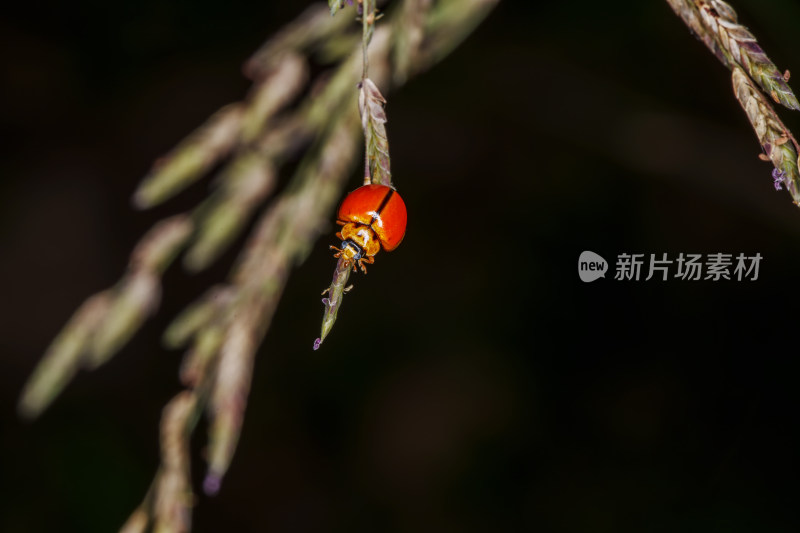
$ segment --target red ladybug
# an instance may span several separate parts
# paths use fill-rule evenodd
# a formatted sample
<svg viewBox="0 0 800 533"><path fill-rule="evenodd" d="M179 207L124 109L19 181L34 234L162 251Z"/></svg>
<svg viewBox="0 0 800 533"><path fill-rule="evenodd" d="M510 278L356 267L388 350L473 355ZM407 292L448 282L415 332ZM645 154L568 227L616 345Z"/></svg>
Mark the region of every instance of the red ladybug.
<svg viewBox="0 0 800 533"><path fill-rule="evenodd" d="M356 270L356 264L366 273L365 263L374 263L374 257L382 247L385 251L392 251L398 246L404 237L407 220L407 213L404 201L393 188L383 185L372 184L363 186L351 192L344 200L339 208L337 224L344 226L336 236L342 240L342 249L331 246L331 248L338 251L334 257L343 257L353 262L353 269Z"/></svg>

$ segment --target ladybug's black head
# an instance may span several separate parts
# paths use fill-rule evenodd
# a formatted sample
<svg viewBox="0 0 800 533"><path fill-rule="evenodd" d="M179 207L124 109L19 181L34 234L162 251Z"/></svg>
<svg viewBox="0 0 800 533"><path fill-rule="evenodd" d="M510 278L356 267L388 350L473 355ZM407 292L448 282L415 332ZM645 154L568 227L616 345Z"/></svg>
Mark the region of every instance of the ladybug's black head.
<svg viewBox="0 0 800 533"><path fill-rule="evenodd" d="M363 256L363 252L362 248L351 239L346 240L342 241L342 249L347 257L354 261L360 260Z"/></svg>

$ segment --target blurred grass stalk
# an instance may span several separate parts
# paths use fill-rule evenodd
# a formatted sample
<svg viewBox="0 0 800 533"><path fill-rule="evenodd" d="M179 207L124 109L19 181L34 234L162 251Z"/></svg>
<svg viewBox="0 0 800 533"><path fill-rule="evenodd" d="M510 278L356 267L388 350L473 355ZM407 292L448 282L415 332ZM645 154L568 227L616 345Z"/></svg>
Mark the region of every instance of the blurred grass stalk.
<svg viewBox="0 0 800 533"><path fill-rule="evenodd" d="M666 0L695 36L706 45L725 66L732 71L732 81L735 96L744 110L762 146L761 159L771 161L774 167L773 176L778 190L781 183L785 184L796 205L800 206L800 174L798 170L798 156L800 145L780 119L770 101L793 110L800 110L800 104L788 84L789 71L782 73L767 56L752 33L738 22L738 16L731 6L721 0Z"/></svg>
<svg viewBox="0 0 800 533"><path fill-rule="evenodd" d="M161 276L182 250L184 267L191 272L207 268L234 241L258 210L263 208L227 282L211 289L175 319L163 337L168 348L188 347L179 375L187 388L172 399L164 409L161 426L161 464L146 497L123 527L123 532L189 532L193 498L189 468L189 439L202 412L209 416L208 473L203 484L205 492L215 494L231 462L240 433L256 353L273 316L292 267L302 262L321 233L330 226L329 219L355 165L364 130L369 129L367 168L381 183L391 183L380 87L398 86L442 59L484 19L499 0L408 0L397 4L376 30L362 19L359 33L354 9L344 9L334 18L326 5L314 4L264 45L244 64L244 74L255 82L245 101L225 106L157 163L134 194L134 206L144 209L162 203L219 167L211 196L191 212L159 222L134 249L127 272L116 286L94 295L81 306L53 342L21 393L19 411L26 418L38 417L81 368L94 368L108 361L159 307ZM298 156L302 158L288 185L279 196L269 199L283 164ZM357 82L365 76L361 43L368 31L371 41L368 52L370 79L360 85L361 107ZM310 62L327 67L307 92Z"/></svg>

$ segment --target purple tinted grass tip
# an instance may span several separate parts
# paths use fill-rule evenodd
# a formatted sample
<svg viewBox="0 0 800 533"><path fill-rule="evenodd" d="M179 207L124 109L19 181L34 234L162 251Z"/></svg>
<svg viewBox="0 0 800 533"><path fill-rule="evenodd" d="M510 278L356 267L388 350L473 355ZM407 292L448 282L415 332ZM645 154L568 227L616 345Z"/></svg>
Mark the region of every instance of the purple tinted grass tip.
<svg viewBox="0 0 800 533"><path fill-rule="evenodd" d="M203 483L203 489L206 495L211 496L215 496L219 492L221 484L221 479L219 475L214 473L208 473Z"/></svg>
<svg viewBox="0 0 800 533"><path fill-rule="evenodd" d="M774 186L776 191L782 190L781 184L785 182L786 176L786 172L782 170L775 168L772 172L772 177L774 181Z"/></svg>
<svg viewBox="0 0 800 533"><path fill-rule="evenodd" d="M313 346L313 350L318 350L322 342L323 341L319 338L317 338L314 342Z"/></svg>

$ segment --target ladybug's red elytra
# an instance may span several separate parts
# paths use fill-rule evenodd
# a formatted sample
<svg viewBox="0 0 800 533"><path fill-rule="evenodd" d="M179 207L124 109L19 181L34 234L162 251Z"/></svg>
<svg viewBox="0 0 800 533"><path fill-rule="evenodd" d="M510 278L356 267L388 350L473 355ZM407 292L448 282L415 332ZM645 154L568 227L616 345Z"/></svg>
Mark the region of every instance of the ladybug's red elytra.
<svg viewBox="0 0 800 533"><path fill-rule="evenodd" d="M344 200L339 208L337 224L344 226L336 235L342 242L341 249L331 246L331 248L338 251L334 256L351 260L356 271L356 264L366 273L365 263L374 264L374 257L382 247L385 251L392 251L398 246L404 237L407 220L406 206L399 194L393 188L383 185L372 184L363 186L351 192Z"/></svg>

